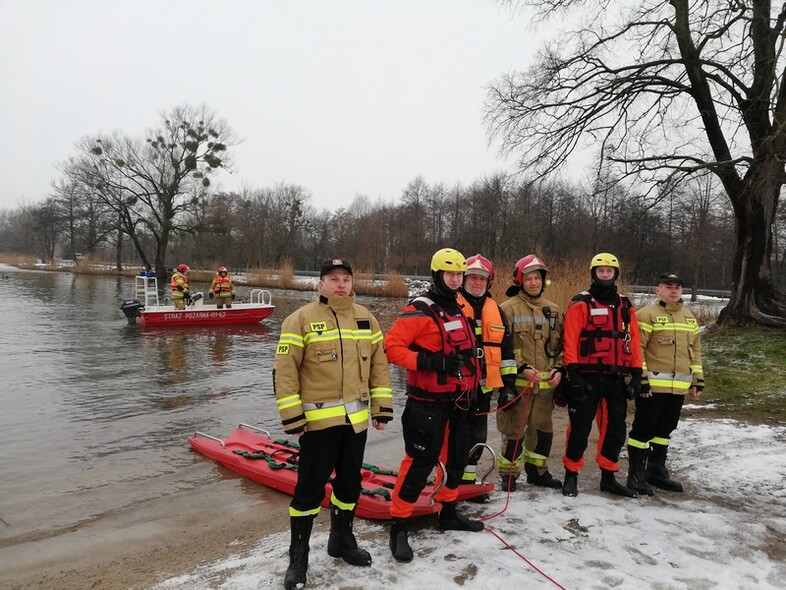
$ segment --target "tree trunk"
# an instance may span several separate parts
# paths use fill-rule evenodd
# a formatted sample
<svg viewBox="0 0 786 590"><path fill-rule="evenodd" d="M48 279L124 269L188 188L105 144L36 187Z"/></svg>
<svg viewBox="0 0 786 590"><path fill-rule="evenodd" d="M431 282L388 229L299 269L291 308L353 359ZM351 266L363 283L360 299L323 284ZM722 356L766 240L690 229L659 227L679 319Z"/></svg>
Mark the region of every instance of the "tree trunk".
<svg viewBox="0 0 786 590"><path fill-rule="evenodd" d="M735 207L736 227L736 244L730 300L719 316L717 324L729 326L747 326L758 325L764 327L786 329L786 306L774 286L771 273L772 229L778 198L779 187L766 190L762 187L766 182L746 182L742 193L732 200Z"/></svg>

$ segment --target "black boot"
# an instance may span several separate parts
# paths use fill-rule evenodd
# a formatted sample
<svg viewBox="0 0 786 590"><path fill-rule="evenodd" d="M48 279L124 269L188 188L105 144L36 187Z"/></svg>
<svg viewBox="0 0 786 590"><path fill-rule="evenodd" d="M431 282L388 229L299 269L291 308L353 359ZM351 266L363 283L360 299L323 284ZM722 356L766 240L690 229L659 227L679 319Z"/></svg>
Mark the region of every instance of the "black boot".
<svg viewBox="0 0 786 590"><path fill-rule="evenodd" d="M509 491L511 492L516 491L516 487L517 477L511 474L504 474L501 478L499 489L506 492Z"/></svg>
<svg viewBox="0 0 786 590"><path fill-rule="evenodd" d="M527 462L525 465L525 472L527 476L527 482L536 486L557 489L562 488L562 482L553 477L548 470L541 474L536 466Z"/></svg>
<svg viewBox="0 0 786 590"><path fill-rule="evenodd" d="M600 485L600 490L606 492L624 497L635 498L638 496L637 492L616 481L614 472L606 469L601 469L602 475Z"/></svg>
<svg viewBox="0 0 786 590"><path fill-rule="evenodd" d="M665 466L667 451L668 447L663 445L651 444L646 473L646 478L649 483L661 489L676 492L683 492L683 484L670 478L670 474Z"/></svg>
<svg viewBox="0 0 786 590"><path fill-rule="evenodd" d="M629 471L627 479L627 487L637 492L638 494L650 496L654 494L654 490L651 485L647 482L646 475L646 469L648 450L628 445L629 467Z"/></svg>
<svg viewBox="0 0 786 590"><path fill-rule="evenodd" d="M286 590L293 590L304 587L306 583L306 576L308 565L309 541L312 529L313 523L315 517L313 516L291 517L291 543L289 551L290 562L285 575L285 581L284 585Z"/></svg>
<svg viewBox="0 0 786 590"><path fill-rule="evenodd" d="M330 509L331 519L331 527L327 547L327 551L330 556L336 558L340 557L350 565L361 566L370 566L372 561L370 554L366 551L358 547L352 528L354 516L354 510L342 510L332 504Z"/></svg>
<svg viewBox="0 0 786 590"><path fill-rule="evenodd" d="M408 530L410 518L393 518L390 534L390 548L393 556L397 561L406 562L412 561L413 557L413 552L408 542Z"/></svg>
<svg viewBox="0 0 786 590"><path fill-rule="evenodd" d="M578 473L571 471L566 468L565 475L565 479L562 488L562 495L569 497L575 497L578 495L577 482L577 477Z"/></svg>
<svg viewBox="0 0 786 590"><path fill-rule="evenodd" d="M482 531L485 527L481 521L471 520L465 517L457 512L455 501L448 503L444 503L441 511L438 516L438 520L441 527L445 530L455 530L475 532Z"/></svg>

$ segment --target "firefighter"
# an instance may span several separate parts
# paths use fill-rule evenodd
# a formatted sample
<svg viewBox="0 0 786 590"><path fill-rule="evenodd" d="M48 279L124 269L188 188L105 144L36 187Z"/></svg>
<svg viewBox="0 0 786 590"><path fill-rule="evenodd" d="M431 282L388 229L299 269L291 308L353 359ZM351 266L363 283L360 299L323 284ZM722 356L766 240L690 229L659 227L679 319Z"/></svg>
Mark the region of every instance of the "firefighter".
<svg viewBox="0 0 786 590"><path fill-rule="evenodd" d="M227 267L220 266L210 286L209 293L209 298L212 299L216 298L216 305L217 309L222 309L225 305L228 310L232 307L231 303L235 299L234 286L231 279L228 275Z"/></svg>
<svg viewBox="0 0 786 590"><path fill-rule="evenodd" d="M317 300L297 310L283 321L275 358L274 381L276 398L284 429L287 433L301 435L297 485L289 509L291 528L290 562L285 577L285 588L291 589L305 586L308 563L309 543L313 523L325 494L325 487L335 469L330 500L331 527L327 547L328 554L356 566L369 566L372 559L368 552L358 547L352 528L355 509L361 490L361 469L370 414L372 426L381 431L392 417L392 391L388 365L383 346L383 336L377 321L366 308L355 303L352 268L348 262L338 257L325 262L321 270Z"/></svg>
<svg viewBox="0 0 786 590"><path fill-rule="evenodd" d="M179 264L171 278L171 296L176 309L181 310L185 309L186 303L190 302L190 294L187 273L190 269L186 264Z"/></svg>
<svg viewBox="0 0 786 590"><path fill-rule="evenodd" d="M507 318L509 331L513 334L518 376L513 391L506 390L501 393L497 405L503 410L497 414L497 427L501 435L502 448L498 460L498 470L501 476L501 490L515 491L523 460L527 483L542 487L560 489L563 483L551 475L546 463L552 447L553 433L552 417L553 407L553 392L563 377L560 330L560 310L557 305L543 297L548 269L543 259L531 254L518 260L513 271L513 284L506 293L509 297L501 306ZM519 389L526 392L514 405L509 406Z"/></svg>
<svg viewBox="0 0 786 590"><path fill-rule="evenodd" d="M486 444L488 431L488 414L490 410L492 392L496 389L502 389L515 394L516 365L511 334L508 330L504 314L489 292L494 280L494 269L491 261L479 254L467 258L467 269L464 276L464 282L458 295L459 304L466 317L473 323L477 348L483 351L480 361L481 374L478 393L469 420L469 435L468 446L470 450L478 444ZM483 449L481 448L469 454L468 463L464 470L462 484L475 484L477 467ZM478 502L485 502L489 497L484 494L472 500Z"/></svg>
<svg viewBox="0 0 786 590"><path fill-rule="evenodd" d="M385 338L385 348L390 362L407 369L407 399L402 418L405 452L392 496L390 543L391 552L397 561L412 561L413 553L408 541L409 524L416 500L441 456L445 458L446 473L445 484L433 499L443 504L438 517L440 527L449 530L481 531L484 527L480 521L469 520L455 510L458 490L468 458L468 422L480 378L474 331L458 304L457 297L467 265L464 256L454 249L447 248L436 251L431 260L432 284L425 294L412 300L402 311Z"/></svg>
<svg viewBox="0 0 786 590"><path fill-rule="evenodd" d="M666 273L659 277L656 289L657 301L637 312L641 334L641 347L644 371L640 395L635 400L635 414L633 424L628 436L629 473L627 484L641 494L653 495L653 486L669 491L683 492L682 484L670 478L665 462L671 434L677 427L686 392L694 399L700 398L704 385L701 351L701 333L696 319L692 312L684 307L682 297L684 282L676 273Z"/></svg>
<svg viewBox="0 0 786 590"><path fill-rule="evenodd" d="M593 257L590 265L591 287L574 297L566 313L563 331L564 341L564 359L570 386L568 393L569 425L563 463L565 467L565 479L562 489L563 496L575 497L578 493L577 476L584 464L584 455L593 420L597 414L599 433L596 460L601 470L600 490L625 497L636 497L638 493L615 480L620 450L625 441L627 398L637 396L641 389L642 369L639 328L635 311L627 298L618 294L616 284L620 271L619 261L612 253L600 253Z"/></svg>

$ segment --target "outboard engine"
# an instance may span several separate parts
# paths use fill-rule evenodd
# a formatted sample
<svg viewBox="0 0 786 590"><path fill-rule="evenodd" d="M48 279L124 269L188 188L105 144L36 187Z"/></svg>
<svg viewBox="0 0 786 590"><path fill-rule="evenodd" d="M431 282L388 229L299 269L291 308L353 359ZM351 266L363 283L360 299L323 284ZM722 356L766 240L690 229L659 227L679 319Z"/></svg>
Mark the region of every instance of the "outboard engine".
<svg viewBox="0 0 786 590"><path fill-rule="evenodd" d="M139 311L144 307L140 301L136 299L127 299L122 301L121 305L121 309L125 315L130 325L134 325L136 323L136 319L139 315Z"/></svg>

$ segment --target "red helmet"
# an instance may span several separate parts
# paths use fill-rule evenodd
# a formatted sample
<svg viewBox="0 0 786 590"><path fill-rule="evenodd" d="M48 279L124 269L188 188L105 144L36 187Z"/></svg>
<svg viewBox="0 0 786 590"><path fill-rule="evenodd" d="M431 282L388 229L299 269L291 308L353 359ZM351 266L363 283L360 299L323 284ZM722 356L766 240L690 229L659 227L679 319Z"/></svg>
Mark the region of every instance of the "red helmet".
<svg viewBox="0 0 786 590"><path fill-rule="evenodd" d="M477 254L466 259L467 267L465 272L465 276L472 275L480 275L488 279L487 289L490 289L494 278L494 269L491 261L479 254Z"/></svg>
<svg viewBox="0 0 786 590"><path fill-rule="evenodd" d="M546 273L548 273L548 269L544 261L536 256L537 255L530 254L518 260L514 267L513 276L513 281L517 286L521 287L523 283L523 276L533 271L540 271L545 286Z"/></svg>
<svg viewBox="0 0 786 590"><path fill-rule="evenodd" d="M183 273L188 271L191 269L185 264L181 264L177 266L177 271Z"/></svg>
<svg viewBox="0 0 786 590"><path fill-rule="evenodd" d="M224 266L220 266L222 267L219 267L217 272L220 273L226 273L228 272L226 267Z"/></svg>

